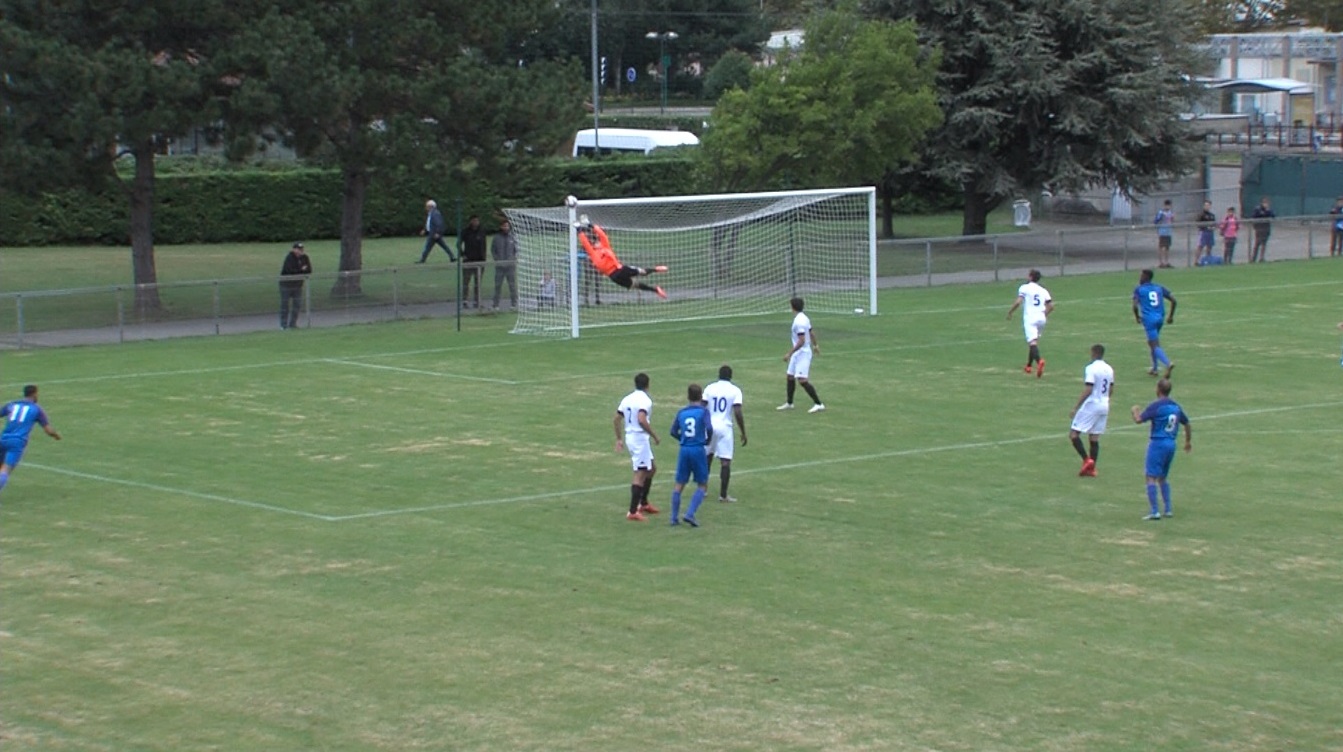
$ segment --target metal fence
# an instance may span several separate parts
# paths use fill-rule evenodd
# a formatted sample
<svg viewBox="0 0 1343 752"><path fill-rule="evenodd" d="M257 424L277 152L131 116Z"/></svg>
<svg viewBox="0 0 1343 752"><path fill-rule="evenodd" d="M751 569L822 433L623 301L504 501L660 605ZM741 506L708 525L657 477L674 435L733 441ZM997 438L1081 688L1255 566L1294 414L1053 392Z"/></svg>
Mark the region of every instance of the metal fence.
<svg viewBox="0 0 1343 752"><path fill-rule="evenodd" d="M0 348L30 348L279 330L277 278L263 277L152 285L159 304L149 308L136 303L148 288L124 285L97 288L0 293ZM1079 224L1047 220L1015 232L990 235L923 238L881 241L878 253L879 286L886 288L1017 280L1033 267L1054 276L1138 269L1156 265L1157 235L1149 217L1129 225ZM299 327L322 327L395 320L492 314L495 270L491 263L479 267L481 308L467 307L459 291L461 269L455 265L422 265L338 274L314 274L305 286ZM1336 216L1319 215L1273 219L1266 255L1269 261L1311 259L1331 255L1331 245L1343 261L1343 234L1331 229ZM1197 225L1187 222L1175 224L1170 260L1177 267L1199 266ZM1255 237L1254 220L1242 218L1232 262L1245 264ZM519 290L520 306L538 305L538 290ZM1218 236L1211 256L1221 260L1225 242ZM509 313L508 291L505 286L501 312ZM668 289L675 303L674 277ZM357 292L333 293L351 286Z"/></svg>

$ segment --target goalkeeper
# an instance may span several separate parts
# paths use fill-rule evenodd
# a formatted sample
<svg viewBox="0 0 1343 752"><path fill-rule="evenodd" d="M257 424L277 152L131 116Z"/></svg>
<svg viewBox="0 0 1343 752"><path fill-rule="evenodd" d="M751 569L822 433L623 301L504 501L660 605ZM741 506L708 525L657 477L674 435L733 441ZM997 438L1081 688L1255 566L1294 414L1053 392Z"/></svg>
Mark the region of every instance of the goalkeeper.
<svg viewBox="0 0 1343 752"><path fill-rule="evenodd" d="M620 286L629 289L634 287L656 293L660 298L666 299L667 295L661 287L637 282L635 278L653 273L668 271L666 266L655 266L651 270L622 264L614 253L604 229L599 225L592 224L584 214L577 225L579 241L595 269Z"/></svg>

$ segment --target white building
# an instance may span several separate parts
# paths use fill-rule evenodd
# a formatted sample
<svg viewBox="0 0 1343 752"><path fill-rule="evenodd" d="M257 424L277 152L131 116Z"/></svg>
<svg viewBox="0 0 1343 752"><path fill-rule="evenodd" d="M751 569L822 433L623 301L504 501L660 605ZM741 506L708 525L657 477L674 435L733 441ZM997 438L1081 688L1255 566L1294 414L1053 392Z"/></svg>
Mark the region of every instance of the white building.
<svg viewBox="0 0 1343 752"><path fill-rule="evenodd" d="M1217 63L1213 77L1222 80L1275 80L1278 84L1271 93L1240 93L1231 95L1230 112L1249 114L1252 120L1270 125L1299 123L1336 129L1343 125L1343 78L1340 74L1340 63L1343 59L1343 33L1333 33L1315 29L1305 29L1298 31L1243 34L1220 34L1209 37L1208 50Z"/></svg>

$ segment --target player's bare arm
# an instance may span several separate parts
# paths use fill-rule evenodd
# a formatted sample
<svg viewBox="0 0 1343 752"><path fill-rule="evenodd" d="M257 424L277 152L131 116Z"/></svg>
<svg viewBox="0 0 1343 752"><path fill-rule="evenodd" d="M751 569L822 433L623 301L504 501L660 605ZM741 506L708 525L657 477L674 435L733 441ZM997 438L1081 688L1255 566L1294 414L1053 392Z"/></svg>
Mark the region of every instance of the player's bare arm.
<svg viewBox="0 0 1343 752"><path fill-rule="evenodd" d="M61 440L61 434L49 425L43 427L46 434L56 440Z"/></svg>
<svg viewBox="0 0 1343 752"><path fill-rule="evenodd" d="M1010 319L1014 313L1020 305L1023 299L1022 297L1018 296L1014 301L1007 313L1005 318Z"/></svg>
<svg viewBox="0 0 1343 752"><path fill-rule="evenodd" d="M615 434L615 451L618 452L624 451L623 432L623 415L617 410L613 421L613 425Z"/></svg>
<svg viewBox="0 0 1343 752"><path fill-rule="evenodd" d="M798 335L794 343L794 345L790 350L783 358L784 362L788 362L797 351L803 347L805 342L804 335Z"/></svg>
<svg viewBox="0 0 1343 752"><path fill-rule="evenodd" d="M740 430L741 440L741 445L746 447L747 441L747 437L744 422L744 414L741 404L733 406L734 417L737 426Z"/></svg>
<svg viewBox="0 0 1343 752"><path fill-rule="evenodd" d="M819 343L815 334L815 330L813 329L809 332L812 345L813 354L819 355Z"/></svg>
<svg viewBox="0 0 1343 752"><path fill-rule="evenodd" d="M1131 407L1131 415L1134 422L1139 424L1143 422L1141 416L1142 408L1136 404Z"/></svg>
<svg viewBox="0 0 1343 752"><path fill-rule="evenodd" d="M1055 307L1052 300L1047 300L1045 303L1044 313L1047 319L1055 311Z"/></svg>
<svg viewBox="0 0 1343 752"><path fill-rule="evenodd" d="M660 441L658 437L654 432L648 420L648 412L640 410L638 417L638 423L649 436L655 445L660 445Z"/></svg>
<svg viewBox="0 0 1343 752"><path fill-rule="evenodd" d="M1075 406L1070 412L1070 416L1075 416L1078 410L1089 397L1092 393L1094 388L1093 384L1085 384L1084 388Z"/></svg>
<svg viewBox="0 0 1343 752"><path fill-rule="evenodd" d="M1166 298L1170 301L1171 305L1167 320L1167 324L1173 324L1175 311L1178 304L1174 296L1167 294Z"/></svg>
<svg viewBox="0 0 1343 752"><path fill-rule="evenodd" d="M1192 448L1192 426L1188 423L1184 423L1184 436L1185 434L1184 451L1187 453L1191 452Z"/></svg>

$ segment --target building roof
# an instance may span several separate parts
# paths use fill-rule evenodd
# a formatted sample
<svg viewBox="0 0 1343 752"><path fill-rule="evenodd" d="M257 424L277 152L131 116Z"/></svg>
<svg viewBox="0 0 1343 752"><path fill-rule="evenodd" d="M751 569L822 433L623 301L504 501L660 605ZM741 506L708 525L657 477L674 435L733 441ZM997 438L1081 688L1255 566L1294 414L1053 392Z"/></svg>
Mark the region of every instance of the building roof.
<svg viewBox="0 0 1343 752"><path fill-rule="evenodd" d="M1260 78L1258 79L1232 79L1209 83L1209 88L1240 94L1252 94L1282 92L1295 93L1311 93L1314 87L1311 83L1289 78Z"/></svg>

